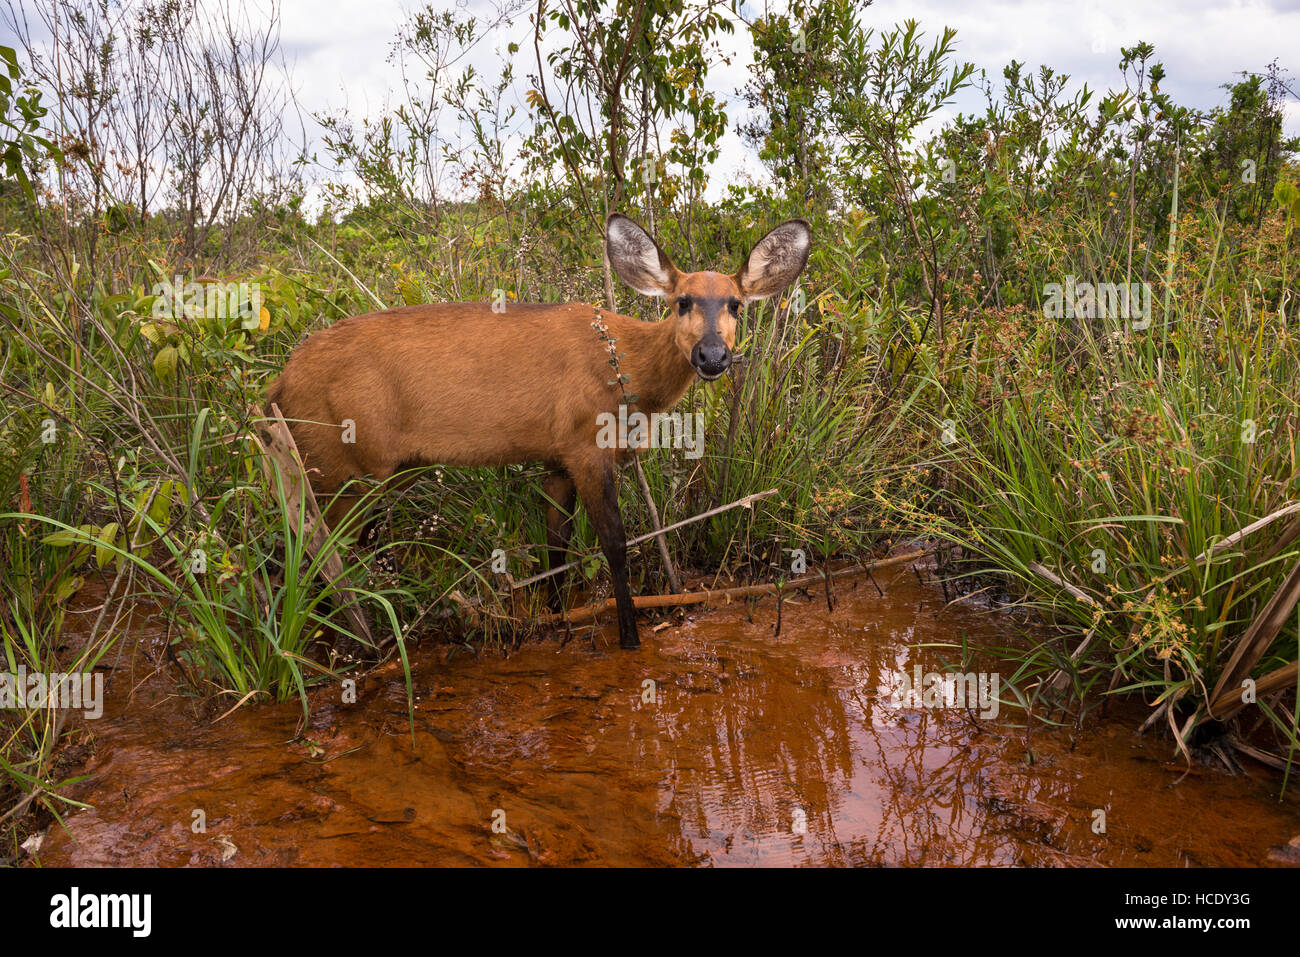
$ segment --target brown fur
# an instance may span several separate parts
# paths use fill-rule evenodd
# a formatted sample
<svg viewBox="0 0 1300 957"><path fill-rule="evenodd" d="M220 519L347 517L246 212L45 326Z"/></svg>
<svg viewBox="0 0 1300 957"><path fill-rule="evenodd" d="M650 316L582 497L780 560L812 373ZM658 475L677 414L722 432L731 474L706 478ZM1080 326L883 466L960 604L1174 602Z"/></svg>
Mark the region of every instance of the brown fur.
<svg viewBox="0 0 1300 957"><path fill-rule="evenodd" d="M599 316L621 353L620 369L630 377L628 392L638 394L637 407L648 413L672 407L696 377L687 356L664 341L676 332L670 323L649 324L583 304L509 306L499 315L483 304L451 303L400 308L348 319L313 335L296 350L269 394L292 423L293 434L318 491L330 495L352 478L388 479L400 468L423 464L486 466L536 461L565 465L609 451L596 449L597 413L617 410L622 391L606 383L614 377L606 347L590 324ZM356 443L342 442L342 421L354 421Z"/></svg>
<svg viewBox="0 0 1300 957"><path fill-rule="evenodd" d="M508 304L497 314L485 303L451 303L399 308L343 320L313 335L297 347L267 395L287 419L318 496L329 498L355 477L387 480L403 468L432 464L486 466L542 461L557 470L546 492L563 509L571 511L574 491L587 507L615 575L623 643L629 646L630 597L625 610L618 585L623 537L613 480L615 465L635 452L597 447L598 415L617 412L623 393L613 380L608 348L591 323L601 319L621 356L619 371L630 378L624 389L637 397L636 408L647 414L671 409L697 376L690 353L705 331L704 305L711 304L728 351L734 344L736 322L725 303L772 293L747 287L745 267L733 275L711 272L683 273L626 219L621 226L634 242L649 242L664 264L654 291L668 298L669 318L650 324L585 304ZM552 561L567 543L569 519L553 505L547 511ZM355 505L355 496L339 495L326 514L333 526ZM611 259L625 279L641 266L611 249ZM343 442L343 421L355 424L355 443ZM695 303L685 314L675 305L683 295ZM647 284L645 273L636 273L639 287Z"/></svg>

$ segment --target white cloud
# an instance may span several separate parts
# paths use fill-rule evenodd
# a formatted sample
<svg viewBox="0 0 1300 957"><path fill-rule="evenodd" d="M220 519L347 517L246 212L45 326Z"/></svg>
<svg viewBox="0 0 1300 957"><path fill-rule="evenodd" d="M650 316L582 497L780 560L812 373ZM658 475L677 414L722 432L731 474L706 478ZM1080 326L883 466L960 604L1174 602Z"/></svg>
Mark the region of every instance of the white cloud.
<svg viewBox="0 0 1300 957"><path fill-rule="evenodd" d="M867 10L863 22L881 29L914 17L931 38L947 25L957 29L957 53L999 81L1002 67L1015 58L1034 71L1042 63L1070 76L1076 89L1086 83L1095 92L1124 85L1118 66L1121 48L1147 41L1155 47L1155 59L1163 62L1169 75L1161 87L1179 103L1205 110L1228 102L1222 85L1238 80L1242 71L1262 72L1275 58L1282 68L1297 67L1295 38L1300 35L1300 2L1281 3L1156 0L1141 3L1093 0L1083 3L1025 3L1014 0L986 0L977 4L940 0L917 2L879 0ZM979 110L981 99L976 95L966 95L958 105L966 111ZM1291 113L1288 135L1300 135L1300 126Z"/></svg>
<svg viewBox="0 0 1300 957"><path fill-rule="evenodd" d="M947 25L957 29L957 57L971 61L997 84L1004 66L1014 58L1033 71L1042 63L1070 76L1074 90L1086 84L1096 92L1123 85L1119 71L1120 47L1149 41L1169 73L1162 87L1179 102L1205 110L1228 101L1222 86L1237 80L1242 70L1261 71L1275 58L1283 68L1298 68L1295 40L1300 34L1300 0L1155 0L1139 3L1128 0L1034 3L1017 0L878 0L863 13L863 23L880 30L914 17L931 40ZM283 0L281 39L304 114L348 111L355 117L372 116L398 99L399 69L391 57L392 42L406 13L421 6L414 0ZM761 166L733 131L745 112L738 93L748 78L753 48L742 24L735 34L719 38L733 62L716 68L711 79L715 90L727 99L731 130L725 138L710 193L715 196L745 172L761 174ZM535 71L527 18L531 5L502 33L467 57L484 79L495 79L502 64L500 57L509 38L526 42L514 61L516 78L513 102L524 112L525 74ZM968 88L946 114L983 111L983 96ZM1300 135L1300 105L1293 101L1284 108L1287 135ZM494 0L461 0L462 8L481 16L489 11ZM434 9L454 9L453 0L432 0Z"/></svg>

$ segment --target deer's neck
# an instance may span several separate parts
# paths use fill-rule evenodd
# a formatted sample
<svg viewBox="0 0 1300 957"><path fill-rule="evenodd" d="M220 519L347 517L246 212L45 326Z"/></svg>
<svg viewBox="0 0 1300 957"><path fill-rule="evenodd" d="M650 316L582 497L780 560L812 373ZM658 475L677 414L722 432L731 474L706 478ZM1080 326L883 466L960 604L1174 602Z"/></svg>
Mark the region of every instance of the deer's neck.
<svg viewBox="0 0 1300 957"><path fill-rule="evenodd" d="M624 386L627 394L637 396L636 406L641 411L649 413L667 410L675 405L696 378L696 371L682 354L675 341L673 325L668 320L652 323L630 320L623 331L623 341L617 344L618 351L626 353L619 366L630 379Z"/></svg>

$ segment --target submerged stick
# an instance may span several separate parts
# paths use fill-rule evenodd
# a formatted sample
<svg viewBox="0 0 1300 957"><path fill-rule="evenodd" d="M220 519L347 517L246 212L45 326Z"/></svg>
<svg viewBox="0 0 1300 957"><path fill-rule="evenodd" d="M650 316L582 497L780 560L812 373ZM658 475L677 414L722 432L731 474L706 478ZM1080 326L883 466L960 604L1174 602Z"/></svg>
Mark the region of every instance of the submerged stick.
<svg viewBox="0 0 1300 957"><path fill-rule="evenodd" d="M711 589L674 595L637 596L632 600L636 609L672 607L780 593L787 589L801 588L821 583L827 578L842 578L875 570L905 564L934 553L932 549L923 549L839 570L828 575L816 574L782 583L769 583L721 589ZM551 613L535 619L538 624L549 624L562 621L572 624L588 621L616 607L615 599L611 598L603 602L564 612Z"/></svg>

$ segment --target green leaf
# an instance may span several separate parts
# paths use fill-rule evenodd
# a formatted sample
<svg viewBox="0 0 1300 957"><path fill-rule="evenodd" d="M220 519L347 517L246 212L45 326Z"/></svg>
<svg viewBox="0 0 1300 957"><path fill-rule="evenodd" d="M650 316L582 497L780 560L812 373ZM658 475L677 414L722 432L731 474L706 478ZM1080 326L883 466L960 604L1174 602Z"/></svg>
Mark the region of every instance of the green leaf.
<svg viewBox="0 0 1300 957"><path fill-rule="evenodd" d="M174 377L178 366L179 355L176 348L172 346L167 346L159 351L154 358L153 366L156 376L161 380L169 380Z"/></svg>
<svg viewBox="0 0 1300 957"><path fill-rule="evenodd" d="M77 576L72 576L62 579L54 591L53 596L55 603L61 603L74 595L84 584L84 578Z"/></svg>
<svg viewBox="0 0 1300 957"><path fill-rule="evenodd" d="M160 527L164 527L168 524L172 502L172 488L173 482L169 480L161 485L148 511L149 518Z"/></svg>
<svg viewBox="0 0 1300 957"><path fill-rule="evenodd" d="M72 530L62 530L45 536L41 539L42 543L54 547L59 548L68 547L84 541L84 536L81 532Z"/></svg>
<svg viewBox="0 0 1300 957"><path fill-rule="evenodd" d="M95 558L97 567L102 569L114 558L115 553L111 547L116 540L120 527L118 523L114 522L103 526L96 538L99 543L95 548Z"/></svg>

